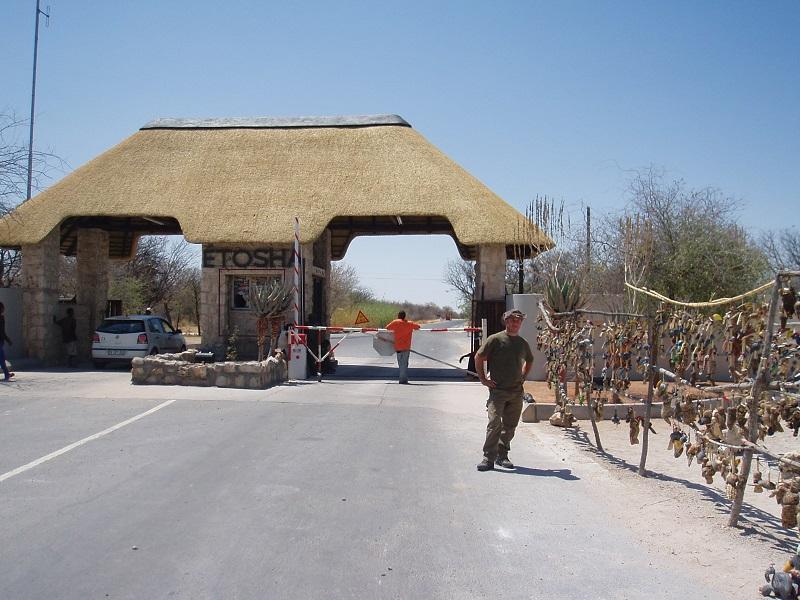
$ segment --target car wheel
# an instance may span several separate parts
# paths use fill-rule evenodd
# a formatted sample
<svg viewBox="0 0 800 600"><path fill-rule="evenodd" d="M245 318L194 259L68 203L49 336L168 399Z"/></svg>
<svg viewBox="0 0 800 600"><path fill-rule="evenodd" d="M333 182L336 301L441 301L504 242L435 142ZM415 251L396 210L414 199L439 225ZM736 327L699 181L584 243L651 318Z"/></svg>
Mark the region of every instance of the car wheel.
<svg viewBox="0 0 800 600"><path fill-rule="evenodd" d="M150 352L149 354L152 356L152 355L156 355L159 354L159 351L157 347L153 347Z"/></svg>
<svg viewBox="0 0 800 600"><path fill-rule="evenodd" d="M102 369L106 366L106 362L101 360L94 359L92 362L94 368L98 369Z"/></svg>
<svg viewBox="0 0 800 600"><path fill-rule="evenodd" d="M180 352L185 352L187 349L185 345L181 345L180 348Z"/></svg>

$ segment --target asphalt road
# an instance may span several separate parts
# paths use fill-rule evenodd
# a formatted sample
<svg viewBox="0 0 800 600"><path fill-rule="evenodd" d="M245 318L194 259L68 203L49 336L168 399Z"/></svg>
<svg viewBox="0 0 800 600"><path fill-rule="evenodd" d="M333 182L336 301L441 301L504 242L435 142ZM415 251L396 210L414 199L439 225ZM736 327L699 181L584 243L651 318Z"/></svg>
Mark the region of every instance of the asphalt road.
<svg viewBox="0 0 800 600"><path fill-rule="evenodd" d="M161 599L472 598L716 598L715 591L681 575L680 557L663 557L638 541L615 506L613 494L592 464L567 462L522 425L510 456L518 465L516 472L476 472L485 428L484 388L464 380L427 378L402 387L391 377L300 382L260 391L130 385L128 373L112 370L18 372L18 381L0 386L0 598L7 600Z"/></svg>
<svg viewBox="0 0 800 600"><path fill-rule="evenodd" d="M396 358L392 356L381 356L373 347L374 334L351 333L345 338L344 334L331 335L332 346L341 342L334 352L339 364L336 374L325 377L334 380L349 378L364 379L396 379L398 374ZM434 328L465 328L465 320L455 320L423 325L421 330L412 335L412 349L434 359L467 369L467 358L460 363L458 359L470 351L471 334L463 332L427 332L423 330ZM409 376L412 380L443 381L464 379L464 372L441 363L412 353L409 363Z"/></svg>

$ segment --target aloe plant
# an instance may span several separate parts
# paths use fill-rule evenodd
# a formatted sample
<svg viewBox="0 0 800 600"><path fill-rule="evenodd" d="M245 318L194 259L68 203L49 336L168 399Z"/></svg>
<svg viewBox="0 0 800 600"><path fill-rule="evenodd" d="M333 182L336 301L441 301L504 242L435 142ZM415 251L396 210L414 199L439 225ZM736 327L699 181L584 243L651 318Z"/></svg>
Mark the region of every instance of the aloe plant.
<svg viewBox="0 0 800 600"><path fill-rule="evenodd" d="M556 274L549 279L545 287L544 294L545 305L551 313L569 313L581 308L585 305L586 301L581 284L576 278L569 276L565 276L561 278Z"/></svg>
<svg viewBox="0 0 800 600"><path fill-rule="evenodd" d="M292 291L277 278L268 282L251 285L248 291L250 304L258 316L257 321L257 331L258 361L263 360L266 341L270 339L270 348L274 350L281 323L280 317L287 311L291 304L292 296Z"/></svg>

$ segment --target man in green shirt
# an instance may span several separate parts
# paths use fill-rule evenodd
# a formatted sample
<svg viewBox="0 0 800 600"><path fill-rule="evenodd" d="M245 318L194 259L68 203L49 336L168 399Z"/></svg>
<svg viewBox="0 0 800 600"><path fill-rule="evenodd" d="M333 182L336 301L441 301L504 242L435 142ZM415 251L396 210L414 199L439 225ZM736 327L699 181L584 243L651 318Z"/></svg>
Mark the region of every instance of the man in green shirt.
<svg viewBox="0 0 800 600"><path fill-rule="evenodd" d="M487 403L488 423L485 443L483 449L484 459L477 467L478 471L493 470L495 464L508 469L515 469L508 457L510 443L514 435L522 410L524 390L523 383L533 364L533 356L529 344L519 334L521 326L526 315L518 310L510 310L502 314L506 329L501 332L488 336L475 355L475 364L481 383L490 389ZM487 364L489 377L486 370Z"/></svg>

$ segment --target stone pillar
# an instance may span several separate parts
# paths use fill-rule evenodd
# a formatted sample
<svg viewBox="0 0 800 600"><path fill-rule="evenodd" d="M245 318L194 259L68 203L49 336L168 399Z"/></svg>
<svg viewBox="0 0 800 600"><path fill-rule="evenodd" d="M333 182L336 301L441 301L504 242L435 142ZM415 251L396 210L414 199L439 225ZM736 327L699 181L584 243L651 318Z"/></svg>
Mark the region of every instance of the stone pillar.
<svg viewBox="0 0 800 600"><path fill-rule="evenodd" d="M42 361L49 365L56 362L61 353L61 342L60 333L52 322L58 303L59 256L60 231L58 227L37 244L22 246L23 302L23 333L28 356Z"/></svg>
<svg viewBox="0 0 800 600"><path fill-rule="evenodd" d="M480 301L483 292L483 300L504 300L506 293L505 281L506 259L506 252L505 245L499 244L478 245L477 257L475 266L476 276L476 298Z"/></svg>
<svg viewBox="0 0 800 600"><path fill-rule="evenodd" d="M201 342L204 347L209 347L226 342L220 334L220 269L215 267L209 268L202 268L201 281L200 312L200 322Z"/></svg>
<svg viewBox="0 0 800 600"><path fill-rule="evenodd" d="M91 341L93 333L106 315L109 283L109 233L99 229L79 229L77 235L77 307L76 314L79 357L89 358L91 354Z"/></svg>
<svg viewBox="0 0 800 600"><path fill-rule="evenodd" d="M324 280L324 292L323 294L325 306L324 315L326 325L330 325L331 319L330 289L331 273L331 234L330 229L326 229L323 234L324 240L325 255L323 260L325 273Z"/></svg>

